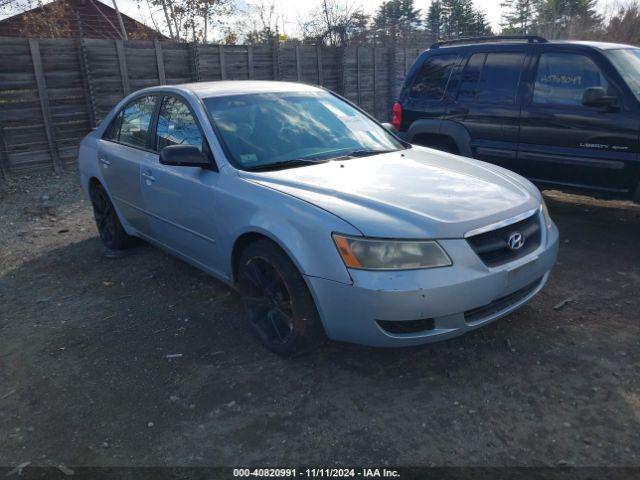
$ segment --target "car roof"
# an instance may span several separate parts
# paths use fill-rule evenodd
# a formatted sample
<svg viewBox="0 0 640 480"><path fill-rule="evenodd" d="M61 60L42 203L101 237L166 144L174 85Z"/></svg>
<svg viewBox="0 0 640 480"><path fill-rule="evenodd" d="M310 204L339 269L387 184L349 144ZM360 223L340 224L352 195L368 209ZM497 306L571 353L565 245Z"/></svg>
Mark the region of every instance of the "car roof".
<svg viewBox="0 0 640 480"><path fill-rule="evenodd" d="M535 43L539 45L573 45L589 47L601 50L623 49L630 48L638 48L637 46L607 42L568 40L550 40L546 42ZM449 45L441 45L436 48L429 49L429 51L445 50L462 49L466 49L472 47L477 47L489 45L502 46L529 45L529 43L521 41L492 41L491 39L487 39L487 41L476 41L468 43L460 43Z"/></svg>
<svg viewBox="0 0 640 480"><path fill-rule="evenodd" d="M309 85L299 83L279 81L234 80L236 81L217 81L190 83L175 85L170 86L177 89L187 90L201 98L247 94L262 93L281 93L304 92L323 91L322 89Z"/></svg>

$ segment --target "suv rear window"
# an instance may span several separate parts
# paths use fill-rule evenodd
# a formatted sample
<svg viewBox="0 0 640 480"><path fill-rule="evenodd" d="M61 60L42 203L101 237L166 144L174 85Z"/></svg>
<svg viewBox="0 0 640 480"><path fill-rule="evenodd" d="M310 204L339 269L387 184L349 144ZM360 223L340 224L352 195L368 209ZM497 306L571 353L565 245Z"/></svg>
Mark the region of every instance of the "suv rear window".
<svg viewBox="0 0 640 480"><path fill-rule="evenodd" d="M439 100L443 98L450 76L457 59L457 54L448 54L429 57L422 65L416 75L408 93L409 97L430 100Z"/></svg>
<svg viewBox="0 0 640 480"><path fill-rule="evenodd" d="M458 98L462 99L473 100L480 102L507 105L515 105L518 86L523 63L525 57L524 53L516 53L506 52L504 53L478 53L471 56L463 73Z"/></svg>

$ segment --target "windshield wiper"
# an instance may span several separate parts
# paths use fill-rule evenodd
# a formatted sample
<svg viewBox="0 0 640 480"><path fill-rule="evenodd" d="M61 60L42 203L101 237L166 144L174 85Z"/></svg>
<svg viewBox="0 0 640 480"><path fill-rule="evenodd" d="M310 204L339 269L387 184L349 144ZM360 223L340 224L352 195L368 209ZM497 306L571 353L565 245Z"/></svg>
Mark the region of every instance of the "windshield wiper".
<svg viewBox="0 0 640 480"><path fill-rule="evenodd" d="M331 160L340 160L354 158L358 158L380 154L390 153L398 151L397 149L383 150L359 149L354 150L334 158Z"/></svg>
<svg viewBox="0 0 640 480"><path fill-rule="evenodd" d="M325 161L313 160L295 159L261 165L251 168L247 168L247 170L252 171L265 171L282 169L291 168L316 164L325 163Z"/></svg>

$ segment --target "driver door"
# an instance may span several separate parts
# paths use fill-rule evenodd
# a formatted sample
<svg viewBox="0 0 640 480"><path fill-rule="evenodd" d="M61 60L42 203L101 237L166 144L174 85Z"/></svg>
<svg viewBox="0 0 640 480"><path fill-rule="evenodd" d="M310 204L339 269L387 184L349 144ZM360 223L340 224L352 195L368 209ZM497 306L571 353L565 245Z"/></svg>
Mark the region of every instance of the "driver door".
<svg viewBox="0 0 640 480"><path fill-rule="evenodd" d="M542 48L530 73L531 91L529 102L522 108L518 158L523 174L533 180L546 183L623 193L631 189L631 172L637 153L639 121L636 114L626 109L623 98L614 82L606 74L606 67L600 58L592 52L547 50ZM609 95L617 97L619 107L615 109L583 105L583 96L586 89L592 87L603 87Z"/></svg>
<svg viewBox="0 0 640 480"><path fill-rule="evenodd" d="M221 271L222 267L216 242L218 230L216 213L218 172L197 167L161 165L158 153L152 158L147 157L141 165L140 174L141 189L151 228L151 238L191 263L195 264L215 274ZM180 144L197 146L199 149L209 151L204 135L193 113L186 100L176 95L165 95L161 100L156 127L152 133L154 137L152 141L153 149L159 153L166 146Z"/></svg>

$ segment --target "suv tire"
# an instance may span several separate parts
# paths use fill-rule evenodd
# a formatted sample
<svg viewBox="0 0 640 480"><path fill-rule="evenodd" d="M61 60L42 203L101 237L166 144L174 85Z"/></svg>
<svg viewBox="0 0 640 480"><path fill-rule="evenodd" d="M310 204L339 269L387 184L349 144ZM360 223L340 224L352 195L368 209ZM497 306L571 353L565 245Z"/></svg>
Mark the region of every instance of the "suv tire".
<svg viewBox="0 0 640 480"><path fill-rule="evenodd" d="M318 345L325 339L325 333L313 299L302 276L294 264L283 250L270 240L264 239L252 243L242 252L238 269L238 287L244 302L249 320L258 339L270 350L282 356L289 356L309 350Z"/></svg>

